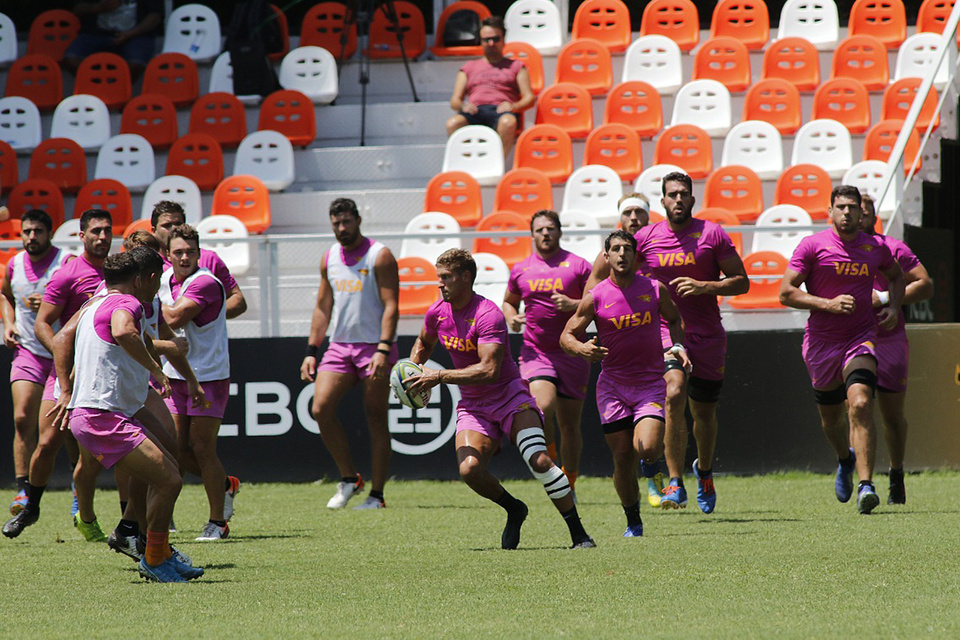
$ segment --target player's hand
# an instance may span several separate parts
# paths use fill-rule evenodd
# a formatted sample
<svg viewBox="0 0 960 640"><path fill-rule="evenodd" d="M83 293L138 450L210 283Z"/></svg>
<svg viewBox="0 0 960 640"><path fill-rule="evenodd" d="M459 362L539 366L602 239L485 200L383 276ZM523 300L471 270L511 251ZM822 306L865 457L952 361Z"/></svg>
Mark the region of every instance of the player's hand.
<svg viewBox="0 0 960 640"><path fill-rule="evenodd" d="M517 332L521 331L525 324L525 313L518 313L510 319L509 323L509 327L512 331Z"/></svg>
<svg viewBox="0 0 960 640"><path fill-rule="evenodd" d="M305 356L301 364L300 373L301 380L311 382L315 381L316 369L316 358L312 356Z"/></svg>
<svg viewBox="0 0 960 640"><path fill-rule="evenodd" d="M706 283L687 277L679 277L672 280L669 284L674 287L677 293L680 297L687 297L695 295L703 295L708 293Z"/></svg>
<svg viewBox="0 0 960 640"><path fill-rule="evenodd" d="M551 296L551 300L552 300L556 309L561 312L575 312L578 306L578 302L559 292L554 292Z"/></svg>
<svg viewBox="0 0 960 640"><path fill-rule="evenodd" d="M889 331L895 329L898 323L899 316L899 312L889 307L884 307L877 315L878 324L880 328Z"/></svg>
<svg viewBox="0 0 960 640"><path fill-rule="evenodd" d="M29 309L33 311L38 311L41 305L43 297L42 293L37 292L29 295L26 299L26 303Z"/></svg>
<svg viewBox="0 0 960 640"><path fill-rule="evenodd" d="M4 333L3 337L6 347L13 348L19 345L19 335L17 334L15 325L11 324L10 326L4 326Z"/></svg>
<svg viewBox="0 0 960 640"><path fill-rule="evenodd" d="M174 337L171 341L176 349L178 355L186 357L189 351L189 341L184 337Z"/></svg>
<svg viewBox="0 0 960 640"><path fill-rule="evenodd" d="M476 114L478 110L477 106L471 103L464 101L461 106L460 110L464 113L472 115Z"/></svg>
<svg viewBox="0 0 960 640"><path fill-rule="evenodd" d="M171 397L172 393L172 388L170 380L167 375L160 371L158 373L153 375L155 380L160 387L158 391L161 397L165 399Z"/></svg>
<svg viewBox="0 0 960 640"><path fill-rule="evenodd" d="M843 294L830 300L827 309L828 312L840 315L851 315L856 309L856 301L854 297L848 294Z"/></svg>
<svg viewBox="0 0 960 640"><path fill-rule="evenodd" d="M375 380L381 380L386 379L389 374L389 364L387 355L383 353L377 352L373 356L366 369L366 371L369 377Z"/></svg>
<svg viewBox="0 0 960 640"><path fill-rule="evenodd" d="M205 393L200 383L195 380L193 381L188 381L187 386L188 394L191 399L191 407L196 408L209 409L211 405L210 401L206 399Z"/></svg>
<svg viewBox="0 0 960 640"><path fill-rule="evenodd" d="M408 377L405 382L405 387L409 396L414 396L420 394L433 387L438 385L440 382L439 370L431 369L423 367L421 374Z"/></svg>
<svg viewBox="0 0 960 640"><path fill-rule="evenodd" d="M609 350L605 347L600 346L597 341L597 336L582 344L580 351L581 351L581 356L591 362L598 362L604 359L608 354Z"/></svg>
<svg viewBox="0 0 960 640"><path fill-rule="evenodd" d="M72 396L72 392L68 392L62 391L54 406L47 412L46 417L54 416L52 423L54 430L63 431L67 429L69 424L69 411L68 407Z"/></svg>
<svg viewBox="0 0 960 640"><path fill-rule="evenodd" d="M513 104L509 101L504 101L497 106L496 113L501 114L508 113L513 111Z"/></svg>

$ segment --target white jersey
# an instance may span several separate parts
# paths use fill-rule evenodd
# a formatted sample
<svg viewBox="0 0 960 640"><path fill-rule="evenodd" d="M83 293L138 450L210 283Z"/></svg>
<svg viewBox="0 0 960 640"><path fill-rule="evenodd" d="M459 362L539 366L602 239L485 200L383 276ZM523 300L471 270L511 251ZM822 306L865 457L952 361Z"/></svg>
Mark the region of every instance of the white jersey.
<svg viewBox="0 0 960 640"><path fill-rule="evenodd" d="M329 333L331 342L342 343L378 343L381 338L381 324L384 308L380 295L375 273L375 264L378 254L386 247L378 242L372 242L368 251L357 263L351 266L344 265L340 245L334 245L327 253L327 277L333 293L334 301L332 312L331 327Z"/></svg>
<svg viewBox="0 0 960 640"><path fill-rule="evenodd" d="M36 293L43 293L47 284L53 276L63 265L66 259L72 254L53 246L54 257L46 270L36 282L31 282L26 276L26 262L30 260L26 251L19 252L9 261L13 272L10 283L15 302L16 327L21 347L37 356L49 359L53 357L40 342L35 333L35 325L37 313L26 304L27 297ZM60 331L60 323L58 319L52 325L54 332Z"/></svg>
<svg viewBox="0 0 960 640"><path fill-rule="evenodd" d="M136 361L119 345L103 340L96 332L94 320L97 309L111 297L124 294L112 293L92 300L80 313L75 340L75 388L68 408L82 407L116 412L130 418L144 406L148 390L150 372ZM141 339L143 336L143 325L141 321Z"/></svg>
<svg viewBox="0 0 960 640"><path fill-rule="evenodd" d="M207 382L228 379L230 375L230 369L226 315L226 297L223 285L208 269L200 268L183 282L180 289L181 294L197 278L210 278L218 284L220 290L222 302L217 320L200 327L192 321L181 329L174 332L179 336L185 337L189 344L188 360L199 382ZM162 275L159 296L164 305L171 306L177 301L172 295L171 283L174 272L171 268ZM163 371L169 378L183 380L183 376L164 358Z"/></svg>

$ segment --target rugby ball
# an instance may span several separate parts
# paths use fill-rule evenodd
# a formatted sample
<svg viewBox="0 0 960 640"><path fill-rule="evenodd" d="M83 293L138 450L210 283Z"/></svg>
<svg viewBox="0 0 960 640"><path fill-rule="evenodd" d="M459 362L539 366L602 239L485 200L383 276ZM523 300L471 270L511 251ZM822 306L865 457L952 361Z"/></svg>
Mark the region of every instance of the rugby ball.
<svg viewBox="0 0 960 640"><path fill-rule="evenodd" d="M397 399L404 405L411 408L416 409L422 408L428 404L431 396L431 389L428 389L419 394L413 395L408 394L406 388L406 380L411 377L422 373L422 367L408 359L404 359L397 362L392 369L390 376L390 384Z"/></svg>

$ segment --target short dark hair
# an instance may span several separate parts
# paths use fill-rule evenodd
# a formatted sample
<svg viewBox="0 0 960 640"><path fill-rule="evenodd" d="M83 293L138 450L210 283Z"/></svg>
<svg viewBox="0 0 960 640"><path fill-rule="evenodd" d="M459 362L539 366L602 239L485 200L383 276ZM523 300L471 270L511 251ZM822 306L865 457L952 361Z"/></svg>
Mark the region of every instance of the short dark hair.
<svg viewBox="0 0 960 640"><path fill-rule="evenodd" d="M80 221L80 230L85 231L88 227L91 220L98 219L107 219L112 225L112 216L108 211L101 209L88 209L81 214Z"/></svg>
<svg viewBox="0 0 960 640"><path fill-rule="evenodd" d="M104 279L106 285L114 285L128 282L136 276L140 274L140 267L131 252L122 252L108 255L103 265Z"/></svg>
<svg viewBox="0 0 960 640"><path fill-rule="evenodd" d="M162 200L155 204L151 214L151 225L153 229L156 229L160 216L164 214L180 214L186 219L185 211L182 205L177 202L166 200Z"/></svg>
<svg viewBox="0 0 960 640"><path fill-rule="evenodd" d="M671 181L675 182L679 182L685 185L692 194L693 187L691 178L687 173L675 171L669 173L663 177L661 186L662 190L662 195L666 195L666 184Z"/></svg>
<svg viewBox="0 0 960 640"><path fill-rule="evenodd" d="M850 185L839 185L832 190L830 198L830 203L831 207L834 205L835 201L838 197L848 197L857 201L859 207L862 205L862 198L859 190L857 187Z"/></svg>
<svg viewBox="0 0 960 640"><path fill-rule="evenodd" d="M876 216L875 204L873 198L866 194L861 194L861 209L865 211L869 210L870 215Z"/></svg>
<svg viewBox="0 0 960 640"><path fill-rule="evenodd" d="M169 238L171 242L175 238L180 238L186 241L192 241L196 243L199 248L200 242L199 234L195 228L187 224L183 224L175 227L171 230Z"/></svg>
<svg viewBox="0 0 960 640"><path fill-rule="evenodd" d="M138 267L140 276L156 273L163 273L164 263L162 258L158 252L146 246L137 246L126 252L133 257Z"/></svg>
<svg viewBox="0 0 960 640"><path fill-rule="evenodd" d="M505 24L503 18L499 16L495 16L491 15L481 21L480 28L489 27L497 29L505 36L506 32Z"/></svg>
<svg viewBox="0 0 960 640"><path fill-rule="evenodd" d="M337 198L330 204L329 215L332 216L342 213L350 213L354 216L359 217L359 212L356 204L354 200L347 198Z"/></svg>
<svg viewBox="0 0 960 640"><path fill-rule="evenodd" d="M123 249L128 252L137 247L146 247L158 252L162 249L159 242L155 235L145 230L141 229L133 232L123 240Z"/></svg>
<svg viewBox="0 0 960 640"><path fill-rule="evenodd" d="M476 263L471 253L463 249L456 248L446 250L436 259L436 267L445 267L462 274L466 272L471 274L471 282L476 282L477 267Z"/></svg>
<svg viewBox="0 0 960 640"><path fill-rule="evenodd" d="M604 241L604 251L609 252L611 244L613 240L622 240L628 242L635 254L637 249L637 242L635 237L629 233L621 229L618 229L609 234Z"/></svg>
<svg viewBox="0 0 960 640"><path fill-rule="evenodd" d="M51 232L53 224L50 215L45 211L38 209L31 209L23 214L21 218L21 223L28 222L36 222L45 227L48 232Z"/></svg>
<svg viewBox="0 0 960 640"><path fill-rule="evenodd" d="M550 219L560 230L561 224L559 214L552 210L546 209L542 209L535 212L531 218L530 225L531 233L533 230L534 221L538 218L544 217Z"/></svg>

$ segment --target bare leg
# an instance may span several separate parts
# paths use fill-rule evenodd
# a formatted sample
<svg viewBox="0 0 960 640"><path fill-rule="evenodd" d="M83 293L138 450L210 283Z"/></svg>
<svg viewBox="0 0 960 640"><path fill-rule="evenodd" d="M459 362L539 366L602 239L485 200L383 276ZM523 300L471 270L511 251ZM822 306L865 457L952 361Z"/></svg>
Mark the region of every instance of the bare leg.
<svg viewBox="0 0 960 640"><path fill-rule="evenodd" d="M51 401L43 401L40 406L39 421L38 443L31 459L29 479L31 486L45 486L48 482L54 468L57 455L67 436L67 432L55 429L52 423L52 418L45 415L55 404Z"/></svg>
<svg viewBox="0 0 960 640"><path fill-rule="evenodd" d="M11 391L14 408L14 429L13 454L15 473L17 478L28 476L31 457L37 447L39 415L43 386L24 380L16 380L11 385Z"/></svg>
<svg viewBox="0 0 960 640"><path fill-rule="evenodd" d="M94 507L94 498L97 479L103 467L89 452L82 449L80 458L74 470L73 476L79 510L78 514L83 521L88 523L93 522L96 518Z"/></svg>
<svg viewBox="0 0 960 640"><path fill-rule="evenodd" d="M838 459L845 459L849 454L850 443L849 432L844 415L845 403L840 403L831 405L817 404L818 410L820 416L822 429L828 441L836 453Z"/></svg>
<svg viewBox="0 0 960 640"><path fill-rule="evenodd" d="M452 135L457 130L468 125L466 118L463 115L457 114L448 119L446 123L446 127L448 136Z"/></svg>
<svg viewBox="0 0 960 640"><path fill-rule="evenodd" d="M633 435L633 446L639 458L647 464L653 465L663 453L663 445L665 430L665 422L655 418L644 418L636 425Z"/></svg>
<svg viewBox="0 0 960 640"><path fill-rule="evenodd" d="M672 369L664 374L667 385L666 398L666 426L664 442L666 464L671 478L682 478L683 476L688 436L685 412L687 398L686 389L686 374L680 370Z"/></svg>
<svg viewBox="0 0 960 640"><path fill-rule="evenodd" d="M520 431L530 428L539 428L542 432L542 424L540 415L531 409L522 411L514 415L513 422L511 426L511 440L515 444ZM554 463L546 453L541 451L533 455L528 462L535 473L543 474L556 467ZM566 495L551 500L561 514L565 513L574 508L573 494L569 491Z"/></svg>
<svg viewBox="0 0 960 640"><path fill-rule="evenodd" d="M694 421L693 430L697 445L699 465L701 469L707 470L711 469L715 450L718 427L716 402L710 403L699 402L691 399L690 406Z"/></svg>
<svg viewBox="0 0 960 640"><path fill-rule="evenodd" d="M221 422L220 418L202 416L191 416L190 421L190 444L202 472L201 476L208 499L210 508L210 520L217 521L224 521L224 493L226 474L216 452L217 439ZM169 514L163 526L164 532L169 525ZM148 505L148 521L150 520L149 509Z"/></svg>
<svg viewBox="0 0 960 640"><path fill-rule="evenodd" d="M460 474L463 481L477 494L492 501L496 501L504 494L504 489L498 479L486 469L489 461L499 448L499 443L481 433L473 431L462 431L456 434L456 451Z"/></svg>
<svg viewBox="0 0 960 640"><path fill-rule="evenodd" d="M904 413L905 391L896 393L878 392L878 402L885 426L884 434L890 460L890 469L902 469L904 465L908 426Z"/></svg>
<svg viewBox="0 0 960 640"><path fill-rule="evenodd" d="M343 374L327 371L319 371L316 376L315 393L312 407L314 416L318 423L323 441L334 460L342 477L353 477L358 475L350 452L348 439L336 415L337 408L345 393L357 383L357 376L350 374ZM384 426L386 421L384 416Z"/></svg>
<svg viewBox="0 0 960 640"><path fill-rule="evenodd" d="M866 385L857 383L850 386L847 390L848 415L850 424L850 440L857 457L857 471L860 481L871 481L874 466L876 450L876 433L873 412L873 389ZM843 375L845 380L850 373L858 369L865 369L876 373L876 362L874 358L867 356L856 356L844 367Z"/></svg>
<svg viewBox="0 0 960 640"><path fill-rule="evenodd" d="M372 470L372 480L371 489L382 492L389 473L389 465L392 452L388 421L389 378L375 379L369 377L364 380L364 396L367 422L371 440Z"/></svg>
<svg viewBox="0 0 960 640"><path fill-rule="evenodd" d="M556 431L555 426L558 415L557 412L558 400L556 387L552 382L540 379L531 381L529 385L532 394L536 400L539 408L544 415L544 424L543 429L549 453L552 444L555 449L556 441ZM565 464L566 458L560 458Z"/></svg>
<svg viewBox="0 0 960 640"><path fill-rule="evenodd" d="M166 531L172 515L173 507L182 487L182 483L176 461L172 456L166 455L148 438L116 464L125 472L150 486L147 510L147 530L152 531Z"/></svg>
<svg viewBox="0 0 960 640"><path fill-rule="evenodd" d="M497 127L497 132L501 139L505 158L508 156L516 141L518 124L517 119L512 113L501 114L498 120Z"/></svg>
<svg viewBox="0 0 960 640"><path fill-rule="evenodd" d="M579 466L583 445L581 426L581 421L584 399L559 397L557 419L561 434L561 459L565 471L573 480L578 476Z"/></svg>
<svg viewBox="0 0 960 640"><path fill-rule="evenodd" d="M613 480L615 489L622 505L627 508L639 503L639 486L637 472L639 457L634 447L634 435L633 430L624 430L605 435L605 440L612 453L614 464Z"/></svg>

